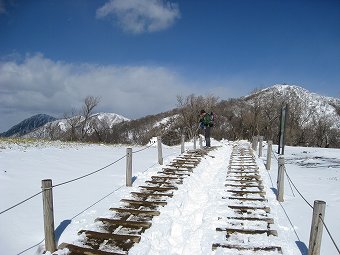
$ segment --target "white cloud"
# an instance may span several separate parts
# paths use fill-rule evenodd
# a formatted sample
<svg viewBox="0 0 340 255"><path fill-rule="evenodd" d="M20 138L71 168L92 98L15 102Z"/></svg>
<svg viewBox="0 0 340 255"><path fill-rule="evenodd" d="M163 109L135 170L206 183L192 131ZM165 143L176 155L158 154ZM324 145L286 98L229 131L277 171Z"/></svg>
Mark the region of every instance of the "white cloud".
<svg viewBox="0 0 340 255"><path fill-rule="evenodd" d="M125 31L133 33L155 32L158 31L163 30L173 25L174 23L180 16L178 5L164 0L111 0L97 10L96 15L97 18L103 18L111 16L115 17L118 23Z"/></svg>
<svg viewBox="0 0 340 255"><path fill-rule="evenodd" d="M157 113L171 109L176 106L176 95L180 93L189 94L189 90L184 84L176 73L162 67L138 66L103 66L87 64L78 65L61 62L55 62L40 55L28 56L21 62L15 61L0 62L0 116L1 120L0 132L23 120L23 116L29 117L34 114L45 113L62 118L64 113L69 112L74 108L79 109L83 103L84 98L89 95L98 96L102 99L97 110L118 113L130 118L142 117L147 114ZM10 121L15 123L5 123Z"/></svg>
<svg viewBox="0 0 340 255"><path fill-rule="evenodd" d="M69 113L74 109L80 109L86 96L100 96L101 101L96 110L100 111L117 113L130 118L138 118L150 114L154 114L173 109L177 104L177 95L187 96L191 94L202 95L214 95L224 99L240 94L241 83L235 79L230 82L222 79L212 80L203 79L195 75L195 81L188 79L168 68L156 66L125 66L82 64L76 64L54 61L38 54L36 55L27 55L23 60L15 56L15 60L0 60L0 132L7 131L10 127L35 114L42 113L49 114L55 117L63 117L64 113Z"/></svg>

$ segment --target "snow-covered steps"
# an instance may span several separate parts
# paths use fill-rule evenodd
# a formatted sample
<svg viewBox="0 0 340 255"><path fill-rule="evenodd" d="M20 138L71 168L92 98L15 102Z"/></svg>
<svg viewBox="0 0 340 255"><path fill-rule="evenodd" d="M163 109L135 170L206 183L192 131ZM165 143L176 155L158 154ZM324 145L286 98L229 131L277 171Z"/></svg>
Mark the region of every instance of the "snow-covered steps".
<svg viewBox="0 0 340 255"><path fill-rule="evenodd" d="M73 244L63 243L57 248L62 249L66 248L70 251L67 255L73 255L86 254L97 255L128 254L128 252L135 244L140 242L142 233L151 227L153 217L160 215L160 208L167 205L167 200L174 195L174 191L178 190L178 186L182 184L184 179L191 175L203 157L207 155L209 151L215 148L208 149L188 151L175 159L155 175L143 185L139 186L137 191L130 192L129 197L121 199L121 206L109 209L114 213L108 218L98 218L95 220L96 226L94 230L83 230L79 231L80 239Z"/></svg>
<svg viewBox="0 0 340 255"><path fill-rule="evenodd" d="M230 160L229 167L225 183L225 190L226 194L223 198L228 208L227 215L218 219L220 226L216 228L220 241L212 245L212 250L223 250L223 254L254 254L269 255L282 254L282 250L280 246L275 244L279 243L277 231L271 228L274 221L270 214L270 209L262 181L255 158L249 144L244 142L238 142L233 148Z"/></svg>

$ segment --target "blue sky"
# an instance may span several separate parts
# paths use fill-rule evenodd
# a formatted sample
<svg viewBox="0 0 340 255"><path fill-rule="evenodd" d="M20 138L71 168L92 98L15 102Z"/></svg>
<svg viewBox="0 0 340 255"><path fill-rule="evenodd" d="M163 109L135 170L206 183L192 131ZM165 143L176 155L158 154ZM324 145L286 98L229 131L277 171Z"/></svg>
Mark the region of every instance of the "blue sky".
<svg viewBox="0 0 340 255"><path fill-rule="evenodd" d="M53 0L0 0L0 114L1 120L0 131L4 131L21 120L37 113L46 113L58 117L74 108L79 108L87 95L99 96L102 100L97 110L118 113L130 118L134 118L171 109L176 106L176 95L214 95L224 99L246 95L256 88L265 88L277 83L295 84L322 95L340 97L340 0L313 1L281 0L172 0Z"/></svg>

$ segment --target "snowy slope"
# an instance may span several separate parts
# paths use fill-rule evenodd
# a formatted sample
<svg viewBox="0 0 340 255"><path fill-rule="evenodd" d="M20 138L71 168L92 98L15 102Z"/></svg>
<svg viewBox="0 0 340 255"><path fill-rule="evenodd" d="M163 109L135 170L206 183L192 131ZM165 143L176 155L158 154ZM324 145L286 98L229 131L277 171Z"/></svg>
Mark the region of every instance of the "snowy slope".
<svg viewBox="0 0 340 255"><path fill-rule="evenodd" d="M294 85L285 85L277 84L267 88L263 89L256 92L243 98L250 103L254 103L254 101L259 99L263 102L266 102L266 100L274 100L278 102L282 102L292 107L291 111L294 111L294 105L297 105L303 109L301 119L305 119L305 125L309 124L313 119L329 119L333 124L333 128L340 129L340 116L337 111L340 109L340 99L331 97L322 96L318 94L310 92L302 87Z"/></svg>
<svg viewBox="0 0 340 255"><path fill-rule="evenodd" d="M212 252L210 249L218 216L223 216L226 209L221 199L224 193L224 182L228 166L232 143L213 141L213 145L220 145L221 147L204 158L194 171L193 175L186 179L176 194L161 211L161 215L154 218L153 225L143 236L140 244L134 247L129 254L203 254L224 254L220 251ZM56 142L12 143L0 140L0 212L18 202L40 191L41 179L50 178L57 184L81 176L114 162L126 154L126 147L120 146L94 145ZM93 219L110 214L108 208L119 204L119 200L141 185L162 167L157 162L157 148L153 146L148 149L133 154L133 173L137 178L132 188L125 188L125 163L124 159L100 172L78 181L54 188L55 226L59 243L64 242L74 242L79 238L77 232L83 228L97 228ZM286 169L291 178L310 203L317 199L324 200L327 204L325 221L338 243L340 239L340 223L338 215L340 208L340 155L338 149L327 149L292 147L286 147ZM257 159L265 185L272 213L275 217L275 227L278 231L285 254L294 255L306 254L308 243L312 211L298 195L290 190L289 184L285 182L285 200L282 204L285 212L275 198L272 188L276 188L277 163L273 157L272 170L267 172L264 167L265 157ZM19 206L0 215L0 254L42 254L43 248L42 198L40 195ZM163 146L163 152L165 165L180 154L180 146L169 147ZM332 255L337 253L328 235L324 231L321 254ZM192 148L192 143L186 143L186 149ZM134 152L145 147L135 147ZM266 146L262 154L266 156ZM285 210L291 220L286 217ZM294 227L290 226L290 220Z"/></svg>
<svg viewBox="0 0 340 255"><path fill-rule="evenodd" d="M68 119L59 119L45 125L37 129L32 132L25 135L24 138L50 138L50 133L52 129L54 133L58 134L67 132L71 127L70 123L74 120L79 119L80 124L84 121L84 117L80 116L75 116ZM125 117L115 113L95 113L90 116L89 122L87 126L90 134L94 131L91 125L95 125L99 127L112 128L116 124L120 123L124 121L129 121L129 119Z"/></svg>

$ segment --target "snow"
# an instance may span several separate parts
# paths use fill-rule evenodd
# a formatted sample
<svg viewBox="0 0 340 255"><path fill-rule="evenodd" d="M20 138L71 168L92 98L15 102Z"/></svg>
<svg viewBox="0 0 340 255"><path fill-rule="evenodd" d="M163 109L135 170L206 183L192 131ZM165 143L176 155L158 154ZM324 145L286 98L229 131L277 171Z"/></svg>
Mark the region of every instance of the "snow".
<svg viewBox="0 0 340 255"><path fill-rule="evenodd" d="M136 179L131 187L125 187L125 158L119 160L126 152L126 146L76 143L0 140L0 212L40 191L41 179L53 179L53 185L82 176L118 160L118 162L90 176L53 189L56 236L59 244L63 242L76 243L83 237L76 235L80 229L97 229L95 218L113 214L107 209L119 205L120 199L129 197L130 192L136 189L162 168L157 162L157 145L147 147L133 147L133 174ZM132 248L128 254L235 254L235 251L222 249L211 250L212 243L223 242L223 236L216 231L216 227L227 227L229 223L223 219L232 213L226 204L232 202L223 198L226 193L225 183L233 142L213 140L212 145L220 147L210 152L194 170L193 174L180 185L173 198L168 198L168 204L160 209L161 215L153 218L152 227L144 232L140 243ZM325 221L338 246L340 238L340 223L338 213L340 209L340 156L339 149L331 149L292 147L287 146L285 150L286 170L294 184L312 206L314 200L323 200L327 202ZM273 157L271 170L265 170L265 157L256 158L263 181L272 217L275 221L271 228L278 231L278 238L270 237L269 242L282 247L284 255L307 254L312 210L294 190L294 195L286 178L284 201L281 206L276 200L275 194L277 173L277 162ZM0 254L43 254L43 222L41 193L30 200L0 215ZM326 231L324 229L320 254L338 254ZM168 164L176 157L180 155L180 146L170 147L163 145L164 165ZM266 236L255 239L258 244L269 240ZM186 143L186 149L192 149L193 143ZM295 229L293 229L285 214L287 214ZM266 145L262 154L266 156ZM260 222L256 222L258 227L262 227ZM67 254L66 250L57 253ZM252 254L245 252L241 254Z"/></svg>

